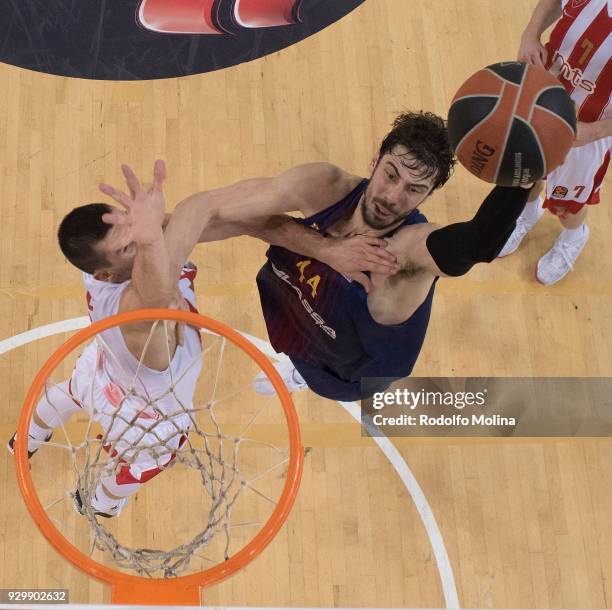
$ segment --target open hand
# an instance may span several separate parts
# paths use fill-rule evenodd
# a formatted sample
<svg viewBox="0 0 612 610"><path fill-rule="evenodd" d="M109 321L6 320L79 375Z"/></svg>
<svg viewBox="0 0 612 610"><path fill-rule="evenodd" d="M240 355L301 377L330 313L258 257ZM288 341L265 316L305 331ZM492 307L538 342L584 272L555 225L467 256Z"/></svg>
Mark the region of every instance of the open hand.
<svg viewBox="0 0 612 610"><path fill-rule="evenodd" d="M395 256L385 248L389 243L384 239L363 235L358 235L348 238L329 237L325 239L326 244L324 249L321 253L319 259L340 273L360 283L369 292L371 285L369 278L362 272L367 271L381 274L392 275L400 271L400 266Z"/></svg>
<svg viewBox="0 0 612 610"><path fill-rule="evenodd" d="M154 167L154 180L152 186L145 191L131 168L126 165L121 166L129 192L129 195L107 184L100 184L99 189L117 202L124 208L123 212L116 210L101 217L105 223L116 225L126 225L130 227L132 240L138 244L149 244L155 241L162 233L162 228L165 216L165 201L163 193L163 183L166 173L164 161L156 160Z"/></svg>

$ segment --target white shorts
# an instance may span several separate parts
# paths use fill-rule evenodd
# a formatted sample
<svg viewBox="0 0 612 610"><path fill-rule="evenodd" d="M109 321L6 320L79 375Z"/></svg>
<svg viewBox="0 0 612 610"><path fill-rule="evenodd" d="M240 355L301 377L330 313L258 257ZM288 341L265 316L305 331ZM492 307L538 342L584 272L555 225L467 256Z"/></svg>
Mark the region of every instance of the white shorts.
<svg viewBox="0 0 612 610"><path fill-rule="evenodd" d="M70 392L81 403L81 407L90 413L90 417L99 422L107 433L106 438L109 452L118 453L122 461L129 464L129 471L136 480L140 480L142 473L165 466L172 460L173 455L182 443L192 424L190 417L179 404L170 397L157 401L156 410L138 397L126 396L122 388L110 379L103 365L95 340L85 348L77 362L70 381ZM168 419L158 421L162 412ZM128 425L131 420L134 424Z"/></svg>
<svg viewBox="0 0 612 610"><path fill-rule="evenodd" d="M553 211L557 206L566 208L569 213L577 213L584 204L595 204L600 202L599 192L604 179L610 158L610 150L612 146L612 137L607 137L580 147L571 148L563 164L548 174L547 178L545 207Z"/></svg>

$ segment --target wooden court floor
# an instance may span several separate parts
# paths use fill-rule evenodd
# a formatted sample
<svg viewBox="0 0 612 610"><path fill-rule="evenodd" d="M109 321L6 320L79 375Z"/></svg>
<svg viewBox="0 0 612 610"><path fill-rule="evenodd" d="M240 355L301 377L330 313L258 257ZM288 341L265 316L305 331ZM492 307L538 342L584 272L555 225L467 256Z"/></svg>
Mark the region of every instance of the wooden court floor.
<svg viewBox="0 0 612 610"><path fill-rule="evenodd" d="M62 216L75 205L103 199L95 187L100 180L120 184L119 164L127 162L146 176L158 156L168 162L167 197L170 208L188 194L253 176L272 175L301 162L327 160L365 176L370 159L396 113L406 109L426 109L445 115L454 92L468 75L487 64L514 58L523 26L529 18L536 0L369 0L344 20L295 46L261 60L212 74L156 82L113 83L72 80L0 66L0 339L86 313L80 275L64 261L55 243L55 229ZM608 439L484 441L428 440L397 443L399 453L412 470L438 523L461 605L465 607L612 608L612 444ZM249 569L207 593L206 603L232 605L443 607L445 599L434 548L409 492L386 457L339 405L309 393L295 396L309 452L300 496L288 524L268 550ZM440 281L428 334L415 376L612 376L612 219L609 176L599 205L590 212L591 239L572 274L557 286L542 287L533 278L534 264L556 239L558 221L546 215L513 257L476 268L468 277ZM0 451L0 587L69 588L73 602L103 603L109 594L58 557L31 523L17 490L12 459ZM197 291L201 311L238 329L266 338L254 280L266 247L249 237L199 247L192 256L199 268ZM0 438L7 439L14 430L25 390L58 338L50 338L0 355ZM489 188L459 168L448 185L425 204L423 211L436 223L469 219ZM165 528L159 516L138 527Z"/></svg>

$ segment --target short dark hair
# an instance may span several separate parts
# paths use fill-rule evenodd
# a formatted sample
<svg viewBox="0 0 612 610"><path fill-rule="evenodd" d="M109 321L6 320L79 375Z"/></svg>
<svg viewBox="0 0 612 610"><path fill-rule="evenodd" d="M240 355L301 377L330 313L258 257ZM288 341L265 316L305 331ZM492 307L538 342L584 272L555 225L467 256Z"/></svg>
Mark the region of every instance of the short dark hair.
<svg viewBox="0 0 612 610"><path fill-rule="evenodd" d="M111 206L103 203L93 203L77 207L67 214L62 221L58 230L58 237L59 245L65 257L75 266L84 272L92 274L108 264L106 257L95 250L94 245L106 237L111 225L102 221L102 215L113 211Z"/></svg>
<svg viewBox="0 0 612 610"><path fill-rule="evenodd" d="M450 145L446 123L443 119L433 113L420 111L401 113L393 122L392 129L385 137L381 144L380 151L380 157L387 153L391 153L397 144L405 146L416 161L415 167L421 165L425 168L420 178L427 179L435 176L432 191L444 185L449 179L456 161Z"/></svg>

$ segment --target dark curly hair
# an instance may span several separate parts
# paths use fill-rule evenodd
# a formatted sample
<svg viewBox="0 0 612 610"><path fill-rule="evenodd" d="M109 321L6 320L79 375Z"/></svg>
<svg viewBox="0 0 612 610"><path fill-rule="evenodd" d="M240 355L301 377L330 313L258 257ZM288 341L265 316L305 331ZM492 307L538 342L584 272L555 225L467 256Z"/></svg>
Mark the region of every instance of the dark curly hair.
<svg viewBox="0 0 612 610"><path fill-rule="evenodd" d="M92 203L75 208L64 217L58 229L58 239L60 248L68 261L81 270L91 274L108 264L106 257L95 250L94 246L106 236L112 225L102 222L102 215L112 211L111 206L101 203Z"/></svg>
<svg viewBox="0 0 612 610"><path fill-rule="evenodd" d="M435 176L432 190L439 188L445 184L449 179L456 161L450 146L446 122L434 113L421 111L401 113L393 122L392 129L385 137L380 146L380 158L387 153L391 153L396 145L404 145L408 150L408 154L414 158L414 162L410 169L423 168L423 172L418 177L422 179L428 179Z"/></svg>

